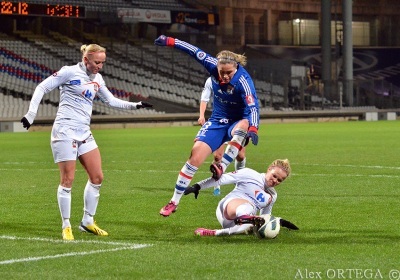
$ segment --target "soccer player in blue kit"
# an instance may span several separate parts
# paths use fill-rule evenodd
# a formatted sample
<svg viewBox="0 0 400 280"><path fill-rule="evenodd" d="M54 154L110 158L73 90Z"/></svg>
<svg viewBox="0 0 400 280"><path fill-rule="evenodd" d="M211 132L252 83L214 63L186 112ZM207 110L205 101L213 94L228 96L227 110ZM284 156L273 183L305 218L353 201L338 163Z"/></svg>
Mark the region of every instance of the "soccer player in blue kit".
<svg viewBox="0 0 400 280"><path fill-rule="evenodd" d="M161 35L155 41L155 45L173 47L186 53L204 66L211 76L214 95L214 107L210 118L203 125L196 136L189 158L180 171L176 183L173 196L167 205L160 210L160 215L167 217L176 211L181 198L196 172L206 159L225 142L229 141L220 164L213 163L210 167L213 177L217 182L230 163L234 160L239 152L250 139L254 145L258 145L259 107L255 88L251 77L242 65L246 65L246 57L227 50L220 51L215 58L195 46L178 39Z"/></svg>
<svg viewBox="0 0 400 280"><path fill-rule="evenodd" d="M206 81L201 95L201 99L200 103L198 123L203 126L206 121L205 117L205 113L207 105L210 100L211 96L213 96L212 81L210 76ZM244 146L239 152L235 160L235 170L241 169L245 167L246 161L245 150ZM225 144L215 151L213 153L214 159L213 163L219 163L221 160L225 150ZM213 195L221 195L220 187L217 183L214 187ZM224 143L228 144L227 142Z"/></svg>

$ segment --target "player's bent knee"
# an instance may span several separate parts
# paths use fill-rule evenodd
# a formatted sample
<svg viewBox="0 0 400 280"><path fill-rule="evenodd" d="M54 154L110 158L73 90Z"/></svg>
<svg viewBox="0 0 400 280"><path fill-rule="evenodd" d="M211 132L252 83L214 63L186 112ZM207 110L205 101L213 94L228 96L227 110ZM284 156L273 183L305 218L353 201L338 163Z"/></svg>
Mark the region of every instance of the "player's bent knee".
<svg viewBox="0 0 400 280"><path fill-rule="evenodd" d="M74 176L70 177L67 177L65 176L61 178L60 185L67 188L71 188L73 184L74 180Z"/></svg>
<svg viewBox="0 0 400 280"><path fill-rule="evenodd" d="M214 162L218 163L219 162L221 161L222 157L223 156L218 155L214 155Z"/></svg>
<svg viewBox="0 0 400 280"><path fill-rule="evenodd" d="M101 184L104 179L104 176L101 172L101 174L97 174L96 176L90 176L89 181L90 179L90 182L97 185L97 184Z"/></svg>

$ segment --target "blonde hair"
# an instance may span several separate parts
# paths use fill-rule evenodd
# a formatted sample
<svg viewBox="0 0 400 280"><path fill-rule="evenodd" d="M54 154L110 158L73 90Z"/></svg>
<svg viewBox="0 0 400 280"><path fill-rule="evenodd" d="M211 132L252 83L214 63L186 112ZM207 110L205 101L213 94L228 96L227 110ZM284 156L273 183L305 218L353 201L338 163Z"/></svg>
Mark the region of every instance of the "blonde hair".
<svg viewBox="0 0 400 280"><path fill-rule="evenodd" d="M291 168L290 163L288 159L277 159L270 164L269 168L273 167L277 167L282 169L283 170L287 173L287 176L288 178L291 173Z"/></svg>
<svg viewBox="0 0 400 280"><path fill-rule="evenodd" d="M106 50L105 48L100 46L101 45L94 44L90 44L88 45L82 45L80 49L80 50L82 54L82 58L97 52L106 52Z"/></svg>
<svg viewBox="0 0 400 280"><path fill-rule="evenodd" d="M247 63L247 58L243 53L243 55L232 52L227 50L222 50L224 51L219 52L216 57L218 61L218 63L225 64L229 64L238 63L243 66L245 66Z"/></svg>

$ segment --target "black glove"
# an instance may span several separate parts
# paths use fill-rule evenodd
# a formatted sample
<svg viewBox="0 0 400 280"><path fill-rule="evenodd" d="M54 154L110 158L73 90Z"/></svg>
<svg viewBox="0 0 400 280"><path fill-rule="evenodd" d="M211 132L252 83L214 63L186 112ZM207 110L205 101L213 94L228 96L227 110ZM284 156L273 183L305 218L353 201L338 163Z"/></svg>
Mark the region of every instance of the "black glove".
<svg viewBox="0 0 400 280"><path fill-rule="evenodd" d="M137 109L149 107L153 107L153 105L149 103L141 101L137 103L136 107Z"/></svg>
<svg viewBox="0 0 400 280"><path fill-rule="evenodd" d="M199 194L200 189L201 189L200 185L196 184L192 185L194 186L190 186L185 189L184 194L185 195L187 195L191 193L195 193L194 194L196 200Z"/></svg>
<svg viewBox="0 0 400 280"><path fill-rule="evenodd" d="M22 123L23 127L27 129L28 130L30 128L31 124L26 118L27 117L23 117L20 122Z"/></svg>
<svg viewBox="0 0 400 280"><path fill-rule="evenodd" d="M287 220L281 218L280 221L280 225L283 227L285 227L289 229L295 230L299 230L299 228L294 224Z"/></svg>

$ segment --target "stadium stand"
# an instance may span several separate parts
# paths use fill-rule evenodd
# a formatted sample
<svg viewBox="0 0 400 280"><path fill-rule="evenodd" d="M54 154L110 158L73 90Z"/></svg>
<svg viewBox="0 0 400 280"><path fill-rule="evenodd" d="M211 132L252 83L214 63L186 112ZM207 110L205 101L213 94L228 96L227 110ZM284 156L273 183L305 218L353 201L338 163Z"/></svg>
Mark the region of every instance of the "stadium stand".
<svg viewBox="0 0 400 280"><path fill-rule="evenodd" d="M113 42L112 46L105 42L104 46L108 49L107 65L103 68L103 73L110 89L118 98L140 100L151 98L167 102L164 106L165 110L157 113L165 113L173 103L183 105L179 107L174 106L173 112L196 112L199 102L199 98L204 82L208 75L202 66L197 63L193 63L191 58L184 54L167 48L158 48L153 45L136 46L120 42ZM1 35L2 48L0 57L2 64L0 71L7 74L4 79L10 90L28 95L32 94L35 87L40 81L63 66L76 63L81 59L79 51L81 44L73 39L56 32L49 32L49 36L38 35L28 31L18 31L15 38L5 34ZM255 79L255 84L260 100L260 105L268 110L284 108L284 90L282 86ZM131 112L109 108L99 101L95 103L94 114L127 114ZM53 92L44 98L56 106L58 103L58 92ZM312 102L323 102L317 96L313 96ZM146 112L156 113L156 110L146 110ZM329 100L325 100L325 104L329 104ZM90 39L90 33L86 37Z"/></svg>
<svg viewBox="0 0 400 280"><path fill-rule="evenodd" d="M16 33L20 39L11 37L5 34L1 34L1 44L0 55L2 80L9 91L18 92L22 96L32 94L35 87L42 80L65 65L73 64L80 60L79 50L81 43L76 42L72 39L51 31L51 37L24 31ZM104 46L109 49L106 66L103 72L111 92L119 98L128 100L132 97L136 100L144 100L150 97L179 104L193 108L198 106L198 96L202 89L203 77L199 83L194 84L186 83L169 78L164 75L171 74L171 69L163 74L155 73L157 68L152 64L157 63L154 59L154 50L139 49L133 46L129 47L128 54L135 53L145 58L144 68L136 62L128 63L117 59L126 57L126 46L116 44L112 46ZM130 114L130 112L108 108L100 102L96 102L94 108L94 114ZM56 105L58 92L51 92L44 100ZM164 113L163 111L143 110L134 112L147 113ZM200 73L196 76L200 81ZM129 59L139 59L138 56ZM167 68L167 62L159 62L164 63ZM150 70L145 70L146 65Z"/></svg>
<svg viewBox="0 0 400 280"><path fill-rule="evenodd" d="M203 67L187 55L168 48L155 47L151 41L140 41L103 38L101 34L82 30L79 35L79 39L70 37L64 34L47 29L39 34L24 30L14 30L12 34L0 33L0 92L4 96L0 101L0 106L4 108L7 103L11 109L2 109L2 117L10 117L17 118L21 117L21 112L10 107L25 107L37 84L42 80L65 65L71 65L80 61L80 46L84 43L96 42L107 48L107 62L102 73L111 92L119 98L132 101L147 100L156 105L155 109L134 111L130 112L109 108L99 100L94 101L93 115L105 115L154 114L198 112L200 94L208 74ZM318 94L305 92L303 99L304 103L302 108L292 100L284 83L274 84L265 80L258 79L253 76L262 112L303 110L334 109L340 108L338 102L332 101ZM67 3L85 6L86 11L105 13L121 8L162 9L171 10L196 10L184 1L173 0L155 1L121 0L111 1L107 0L69 1L59 0L60 4ZM55 114L59 99L57 89L43 98L43 112L39 112L39 116L50 116ZM362 106L363 110L375 110L375 106ZM34 0L30 3L48 3L43 0Z"/></svg>

